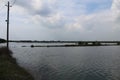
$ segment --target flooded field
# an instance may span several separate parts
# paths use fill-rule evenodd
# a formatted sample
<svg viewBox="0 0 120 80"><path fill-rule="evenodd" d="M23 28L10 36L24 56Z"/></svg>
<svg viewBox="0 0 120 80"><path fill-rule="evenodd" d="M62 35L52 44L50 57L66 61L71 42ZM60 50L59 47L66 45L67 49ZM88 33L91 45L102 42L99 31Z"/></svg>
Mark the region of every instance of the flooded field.
<svg viewBox="0 0 120 80"><path fill-rule="evenodd" d="M17 58L18 63L29 71L35 78L35 80L120 80L120 46L106 46L88 47L48 47L50 48L44 47L39 47L35 48L27 47L20 47L24 45L28 46L32 44L28 43L11 43L10 46L11 49L14 53L13 57ZM35 44L37 44L36 42Z"/></svg>

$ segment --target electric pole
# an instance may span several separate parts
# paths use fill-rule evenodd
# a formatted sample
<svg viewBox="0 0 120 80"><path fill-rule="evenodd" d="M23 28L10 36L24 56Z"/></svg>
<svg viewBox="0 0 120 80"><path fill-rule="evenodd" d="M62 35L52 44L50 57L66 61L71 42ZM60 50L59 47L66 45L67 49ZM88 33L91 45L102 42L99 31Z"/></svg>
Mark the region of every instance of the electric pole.
<svg viewBox="0 0 120 80"><path fill-rule="evenodd" d="M10 7L10 3L9 0L6 6L7 6L7 21L6 19L7 25L7 48L9 51L9 17Z"/></svg>

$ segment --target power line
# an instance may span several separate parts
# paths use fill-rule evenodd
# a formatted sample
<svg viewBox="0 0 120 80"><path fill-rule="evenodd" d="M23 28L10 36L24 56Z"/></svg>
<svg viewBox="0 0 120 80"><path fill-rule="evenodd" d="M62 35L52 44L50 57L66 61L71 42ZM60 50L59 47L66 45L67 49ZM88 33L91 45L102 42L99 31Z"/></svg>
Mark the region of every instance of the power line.
<svg viewBox="0 0 120 80"><path fill-rule="evenodd" d="M4 1L3 0L0 4L0 10L3 9L4 5Z"/></svg>
<svg viewBox="0 0 120 80"><path fill-rule="evenodd" d="M1 18L7 14L2 14L4 10L5 6L1 6L0 9L0 18Z"/></svg>
<svg viewBox="0 0 120 80"><path fill-rule="evenodd" d="M2 6L0 9L1 12L5 6Z"/></svg>
<svg viewBox="0 0 120 80"><path fill-rule="evenodd" d="M14 1L11 6L13 6L15 4L17 0L14 0Z"/></svg>
<svg viewBox="0 0 120 80"><path fill-rule="evenodd" d="M11 7L12 6L16 3L17 0L8 0L4 1L6 0L2 1L6 4L8 4L9 1Z"/></svg>
<svg viewBox="0 0 120 80"><path fill-rule="evenodd" d="M7 14L1 14L4 13L5 6L1 6L3 7L0 7L0 18L6 15Z"/></svg>
<svg viewBox="0 0 120 80"><path fill-rule="evenodd" d="M2 13L5 7L6 6L8 6L4 4L7 4L5 0L2 0L1 6L0 9L0 14ZM6 14L5 13L5 15L6 15ZM2 16L0 16L0 17L1 17Z"/></svg>
<svg viewBox="0 0 120 80"><path fill-rule="evenodd" d="M13 3L12 2L12 0L9 1L9 0L8 1L10 2L11 1L12 4L11 5L10 6L16 5L15 4L17 0L14 0ZM3 0L1 4L3 3L4 4L5 3L6 5L6 1L4 0ZM0 7L0 11L3 9L4 5Z"/></svg>

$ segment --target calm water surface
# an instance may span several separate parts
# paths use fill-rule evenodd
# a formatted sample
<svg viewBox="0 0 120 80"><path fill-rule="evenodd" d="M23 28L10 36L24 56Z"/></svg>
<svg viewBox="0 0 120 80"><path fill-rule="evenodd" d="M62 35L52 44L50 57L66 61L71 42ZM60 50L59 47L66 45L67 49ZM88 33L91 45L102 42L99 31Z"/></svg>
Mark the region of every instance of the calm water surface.
<svg viewBox="0 0 120 80"><path fill-rule="evenodd" d="M41 48L43 47L36 48L32 48L28 47L24 48L20 46L26 44L18 43L11 44L11 49L14 53L14 55L13 56L17 58L19 64L25 68L29 71L30 71L33 76L34 76L36 80L120 80L120 46L107 46L101 47L103 46L97 47L60 47L54 48L56 47L48 48ZM25 45L29 45L31 44L27 44Z"/></svg>

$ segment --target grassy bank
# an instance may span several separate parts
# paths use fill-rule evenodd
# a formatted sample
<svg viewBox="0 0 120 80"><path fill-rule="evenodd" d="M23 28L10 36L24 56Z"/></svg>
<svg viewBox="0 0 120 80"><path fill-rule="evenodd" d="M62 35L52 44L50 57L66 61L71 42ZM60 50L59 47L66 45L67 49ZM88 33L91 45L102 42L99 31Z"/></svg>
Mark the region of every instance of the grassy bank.
<svg viewBox="0 0 120 80"><path fill-rule="evenodd" d="M17 64L16 59L12 57L12 53L9 49L9 53L7 52L7 48L3 47L4 48L0 48L0 80L34 80L32 76L30 75L32 74L30 74L24 69Z"/></svg>

